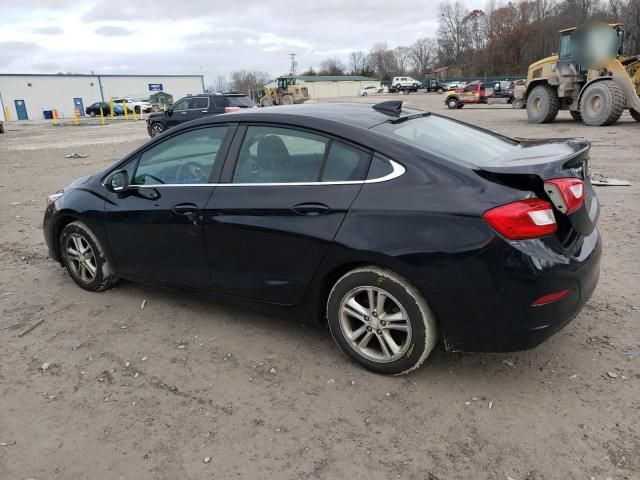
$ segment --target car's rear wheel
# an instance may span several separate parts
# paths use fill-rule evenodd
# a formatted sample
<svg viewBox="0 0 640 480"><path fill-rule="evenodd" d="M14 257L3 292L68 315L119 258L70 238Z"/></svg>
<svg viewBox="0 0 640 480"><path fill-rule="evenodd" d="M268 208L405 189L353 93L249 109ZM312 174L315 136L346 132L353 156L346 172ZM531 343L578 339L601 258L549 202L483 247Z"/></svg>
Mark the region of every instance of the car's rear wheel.
<svg viewBox="0 0 640 480"><path fill-rule="evenodd" d="M347 356L360 365L376 373L396 375L406 373L420 366L434 348L438 338L438 329L435 319L422 295L408 280L389 270L372 266L352 270L337 281L330 293L327 304L327 316L329 327L333 337L340 348Z"/></svg>
<svg viewBox="0 0 640 480"><path fill-rule="evenodd" d="M362 96L367 96L368 95L366 91L364 92L363 92Z"/></svg>
<svg viewBox="0 0 640 480"><path fill-rule="evenodd" d="M90 117L94 117L96 116L96 112L93 110L92 109L89 113Z"/></svg>
<svg viewBox="0 0 640 480"><path fill-rule="evenodd" d="M436 92L437 94L441 94L444 93L444 89L440 87L438 88L437 88Z"/></svg>
<svg viewBox="0 0 640 480"><path fill-rule="evenodd" d="M118 280L98 240L86 224L80 221L70 223L64 227L60 236L59 243L62 261L71 277L81 288L91 291L101 291L113 287Z"/></svg>
<svg viewBox="0 0 640 480"><path fill-rule="evenodd" d="M157 122L152 124L151 129L151 136L152 138L162 133L165 129L163 125Z"/></svg>

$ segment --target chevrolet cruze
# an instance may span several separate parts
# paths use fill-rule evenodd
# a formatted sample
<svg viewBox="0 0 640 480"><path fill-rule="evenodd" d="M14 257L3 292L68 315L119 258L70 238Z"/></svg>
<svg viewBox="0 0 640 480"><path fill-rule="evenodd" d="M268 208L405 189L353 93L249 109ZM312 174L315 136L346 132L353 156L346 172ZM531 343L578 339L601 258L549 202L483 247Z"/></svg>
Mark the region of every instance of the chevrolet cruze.
<svg viewBox="0 0 640 480"><path fill-rule="evenodd" d="M419 367L439 341L449 351L512 351L533 347L559 330L578 314L597 285L601 245L596 224L600 208L588 175L590 143L578 139L516 140L438 115L402 107L397 100L375 104L322 104L285 106L231 113L189 122L161 134L105 170L78 180L48 199L43 231L52 257L61 263L80 287L93 291L109 290L120 278L206 293L214 298L266 305L305 321L326 322L339 348L355 362L377 373L400 374Z"/></svg>

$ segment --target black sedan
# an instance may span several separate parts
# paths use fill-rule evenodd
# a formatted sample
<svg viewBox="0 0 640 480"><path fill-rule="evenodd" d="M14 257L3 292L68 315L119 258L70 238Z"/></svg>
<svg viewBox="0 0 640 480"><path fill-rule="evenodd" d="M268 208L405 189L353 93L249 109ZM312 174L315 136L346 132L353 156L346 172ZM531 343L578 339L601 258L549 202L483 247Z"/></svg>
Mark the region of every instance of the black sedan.
<svg viewBox="0 0 640 480"><path fill-rule="evenodd" d="M190 122L163 133L102 172L78 180L49 198L44 220L44 232L51 256L62 264L80 287L93 291L108 290L121 278L202 292L219 299L256 303L289 313L302 321L326 321L340 349L360 365L378 373L401 374L420 366L440 339L449 351L510 351L534 347L574 319L592 293L598 280L601 243L596 225L600 207L588 177L589 143L582 140L519 141L434 114L400 107L402 102L390 101L375 105L359 104L294 105L226 114Z"/></svg>

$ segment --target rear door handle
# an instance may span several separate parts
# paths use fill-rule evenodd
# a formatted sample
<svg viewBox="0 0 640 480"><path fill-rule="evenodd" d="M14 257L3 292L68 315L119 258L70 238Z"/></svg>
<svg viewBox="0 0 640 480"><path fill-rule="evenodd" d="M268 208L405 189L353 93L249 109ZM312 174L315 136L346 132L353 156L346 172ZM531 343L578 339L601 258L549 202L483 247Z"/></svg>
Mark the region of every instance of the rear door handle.
<svg viewBox="0 0 640 480"><path fill-rule="evenodd" d="M294 206L292 210L301 215L312 216L317 216L325 214L329 212L330 207L324 204L320 203L302 203Z"/></svg>
<svg viewBox="0 0 640 480"><path fill-rule="evenodd" d="M179 204L174 206L172 209L173 212L180 215L186 215L195 213L199 210L198 209L197 205L189 203L185 203L183 204Z"/></svg>

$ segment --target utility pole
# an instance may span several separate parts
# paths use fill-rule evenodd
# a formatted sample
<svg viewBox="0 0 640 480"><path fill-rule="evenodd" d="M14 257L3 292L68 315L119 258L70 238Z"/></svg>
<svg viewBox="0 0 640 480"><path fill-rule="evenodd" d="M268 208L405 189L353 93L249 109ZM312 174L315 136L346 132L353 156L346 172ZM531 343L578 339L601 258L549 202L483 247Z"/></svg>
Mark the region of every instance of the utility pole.
<svg viewBox="0 0 640 480"><path fill-rule="evenodd" d="M296 60L295 61L296 54L294 53L290 53L289 55L291 60L290 73L291 76L295 76L296 74L296 68L298 64Z"/></svg>

